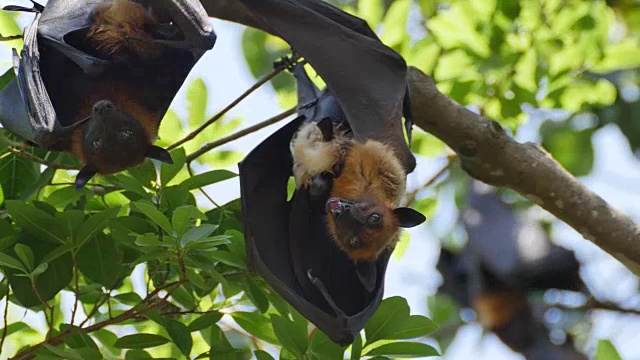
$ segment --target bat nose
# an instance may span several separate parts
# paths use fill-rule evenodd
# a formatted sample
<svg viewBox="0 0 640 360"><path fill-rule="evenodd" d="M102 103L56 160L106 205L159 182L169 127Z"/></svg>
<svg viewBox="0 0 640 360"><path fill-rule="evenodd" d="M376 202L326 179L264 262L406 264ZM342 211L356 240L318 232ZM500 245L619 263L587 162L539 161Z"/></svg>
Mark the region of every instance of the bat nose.
<svg viewBox="0 0 640 360"><path fill-rule="evenodd" d="M93 113L97 115L105 115L109 113L115 109L115 106L108 100L100 100L93 105Z"/></svg>
<svg viewBox="0 0 640 360"><path fill-rule="evenodd" d="M327 212L328 212L332 214L334 218L337 218L348 212L350 208L349 204L342 201L341 199L337 198L332 198L327 201L326 206Z"/></svg>

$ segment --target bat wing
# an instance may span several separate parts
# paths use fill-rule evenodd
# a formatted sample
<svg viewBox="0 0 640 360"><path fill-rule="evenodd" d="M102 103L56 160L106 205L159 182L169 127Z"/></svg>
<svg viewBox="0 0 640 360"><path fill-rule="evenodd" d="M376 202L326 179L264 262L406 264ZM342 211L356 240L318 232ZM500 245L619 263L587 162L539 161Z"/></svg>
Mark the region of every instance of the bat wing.
<svg viewBox="0 0 640 360"><path fill-rule="evenodd" d="M69 147L69 137L73 129L89 118L89 113L82 120L72 117L73 108L91 88L95 77L110 70L111 62L92 55L81 40L92 22L92 12L102 0L49 0L44 8L30 9L37 12L35 19L24 31L24 47L19 56L14 54L16 79L0 92L0 120L5 128L31 143L47 149L64 150ZM175 64L188 68L179 84L183 82L186 75L206 50L214 46L216 38L215 33L209 24L206 13L199 2L192 0L154 0L150 5L153 12L167 21L177 24L182 41L165 43L167 46L191 50L193 57L185 64ZM162 109L167 109L177 89L166 100Z"/></svg>
<svg viewBox="0 0 640 360"><path fill-rule="evenodd" d="M228 0L217 6L209 0L204 0L205 6L213 17L217 14L226 19L258 27L284 39L316 69L340 104L356 137L361 140L368 139L380 140L393 148L409 174L415 167L415 160L405 141L402 124L403 105L408 94L406 90L406 64L402 57L382 43L364 21L341 11L331 5L319 0Z"/></svg>
<svg viewBox="0 0 640 360"><path fill-rule="evenodd" d="M297 82L299 116L258 145L240 164L241 190L249 266L261 274L266 281L295 308L335 342L342 345L350 344L376 310L383 296L384 278L391 251L385 251L371 268L373 285L364 284L354 262L334 244L327 231L323 211L328 195L318 196L305 189L296 190L290 201L287 201L287 184L292 174L293 160L288 146L302 122L320 123L330 118L331 123L346 123L346 118L335 96L329 91L320 91L311 81L304 70L302 63L297 63L292 70Z"/></svg>
<svg viewBox="0 0 640 360"><path fill-rule="evenodd" d="M0 95L0 119L4 127L8 130L28 141L46 148L54 147L62 139L67 139L70 134L70 129L63 129L59 124L46 87L40 75L40 56L37 33L39 24L41 20L41 14L37 14L34 21L25 30L23 38L25 43L19 57L14 49L14 70L16 74L16 78L4 88Z"/></svg>

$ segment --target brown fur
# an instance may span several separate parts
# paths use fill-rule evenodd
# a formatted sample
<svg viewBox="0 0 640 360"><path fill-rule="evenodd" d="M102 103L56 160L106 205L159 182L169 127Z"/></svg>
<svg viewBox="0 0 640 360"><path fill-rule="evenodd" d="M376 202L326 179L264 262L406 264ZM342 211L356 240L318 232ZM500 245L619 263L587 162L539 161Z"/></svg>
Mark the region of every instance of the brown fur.
<svg viewBox="0 0 640 360"><path fill-rule="evenodd" d="M406 173L391 148L380 142L372 140L361 143L346 137L341 133L337 133L331 142L324 142L320 131L314 123L307 123L301 127L291 145L291 150L294 160L294 175L297 188L309 186L313 176L323 173L333 173L337 164L342 164L339 176L335 178L330 196L356 201L365 199L374 201L375 206L368 211L380 213L383 218L382 224L374 228L363 227L359 237L364 243L362 247L354 250L347 247L339 241L336 230L336 225L331 215L327 215L326 219L329 231L337 245L347 253L351 259L358 261L374 261L385 248L394 246L399 238L398 222L392 211L399 206L406 189Z"/></svg>
<svg viewBox="0 0 640 360"><path fill-rule="evenodd" d="M155 18L149 14L142 5L128 0L109 0L97 6L93 13L93 24L88 32L87 36L91 44L101 56L119 63L126 63L137 60L146 60L158 57L162 51L162 45L153 44L151 36L144 30L157 23Z"/></svg>
<svg viewBox="0 0 640 360"><path fill-rule="evenodd" d="M374 261L385 248L395 245L399 238L399 230L398 223L392 211L399 206L405 192L406 180L406 175L401 165L390 148L380 142L369 140L364 143L355 142L344 160L343 169L340 175L335 179L330 197L336 197L355 200L364 199L374 199L376 206L370 210L375 211L383 215L382 225L374 229L364 227L360 237L365 245L355 250L346 249L340 242L336 241L341 248L346 251L353 260L366 261ZM328 228L334 239L337 240L333 217L329 215L327 219Z"/></svg>
<svg viewBox="0 0 640 360"><path fill-rule="evenodd" d="M505 291L493 292L484 293L476 298L474 304L474 308L476 312L478 321L485 329L492 331L498 330L507 326L518 313L526 309L528 305L526 298L523 294L515 292Z"/></svg>

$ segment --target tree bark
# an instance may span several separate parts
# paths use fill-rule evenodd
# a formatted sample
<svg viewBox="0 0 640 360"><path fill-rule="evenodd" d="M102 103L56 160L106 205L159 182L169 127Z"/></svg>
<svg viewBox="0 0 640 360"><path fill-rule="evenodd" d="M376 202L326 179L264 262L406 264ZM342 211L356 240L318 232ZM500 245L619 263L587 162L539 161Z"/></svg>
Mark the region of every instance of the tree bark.
<svg viewBox="0 0 640 360"><path fill-rule="evenodd" d="M429 77L414 67L409 67L408 74L413 116L415 125L432 134L444 142L458 154L463 168L469 175L490 185L512 189L525 196L569 225L583 236L619 260L636 275L640 275L640 229L629 216L621 213L582 184L568 172L541 147L533 142L521 143L510 138L496 121L476 114L456 103L441 93Z"/></svg>

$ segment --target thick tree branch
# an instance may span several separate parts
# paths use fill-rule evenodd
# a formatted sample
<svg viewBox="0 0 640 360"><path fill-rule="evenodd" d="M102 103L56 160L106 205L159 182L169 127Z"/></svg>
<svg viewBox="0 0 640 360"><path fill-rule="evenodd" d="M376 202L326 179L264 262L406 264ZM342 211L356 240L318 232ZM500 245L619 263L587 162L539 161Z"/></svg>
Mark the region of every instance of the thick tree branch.
<svg viewBox="0 0 640 360"><path fill-rule="evenodd" d="M474 113L456 103L438 91L433 81L418 69L410 67L408 74L415 125L437 137L458 153L463 168L469 175L490 185L510 188L522 194L572 227L582 235L615 257L636 274L640 275L640 229L629 216L621 213L583 185L569 173L543 149L535 143L519 143L508 136L497 122Z"/></svg>

